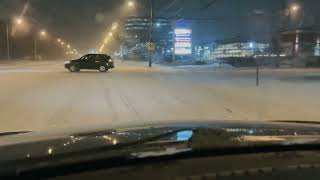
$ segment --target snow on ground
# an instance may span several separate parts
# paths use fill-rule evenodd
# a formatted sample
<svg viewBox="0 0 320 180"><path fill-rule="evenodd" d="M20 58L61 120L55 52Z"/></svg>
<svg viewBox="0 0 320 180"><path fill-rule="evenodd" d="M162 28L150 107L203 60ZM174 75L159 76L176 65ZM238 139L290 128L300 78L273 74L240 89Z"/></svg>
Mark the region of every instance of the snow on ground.
<svg viewBox="0 0 320 180"><path fill-rule="evenodd" d="M209 69L218 68L229 69L233 69L234 67L232 65L220 63L212 63L214 64L200 65L187 65L173 66L176 68L186 68L190 69L188 68L199 69Z"/></svg>
<svg viewBox="0 0 320 180"><path fill-rule="evenodd" d="M0 131L61 129L62 128L98 126L107 128L112 125L126 125L147 124L171 120L175 121L204 120L208 121L219 120L251 120L255 121L272 120L320 120L320 113L318 109L320 102L318 96L320 89L319 76L320 78L320 70L314 69L271 70L267 69L261 70L261 83L260 87L255 87L255 69L210 69L176 68L155 65L150 69L145 62L124 62L116 61L117 68L107 73L100 73L96 71L82 71L78 73L70 73L63 68L63 62L52 62L45 64L23 64L24 69L33 71L21 71L21 64L16 64L9 73L0 73L0 81L1 85L0 92Z"/></svg>

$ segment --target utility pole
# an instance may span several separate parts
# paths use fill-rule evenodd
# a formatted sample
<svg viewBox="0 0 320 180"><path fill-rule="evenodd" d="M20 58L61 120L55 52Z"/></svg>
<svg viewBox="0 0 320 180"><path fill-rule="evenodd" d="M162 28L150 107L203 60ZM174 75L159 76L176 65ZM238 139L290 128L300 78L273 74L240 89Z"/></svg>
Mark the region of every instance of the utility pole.
<svg viewBox="0 0 320 180"><path fill-rule="evenodd" d="M9 24L7 23L5 24L6 28L6 38L7 52L7 59L10 60L11 59L10 50L10 46L9 31Z"/></svg>
<svg viewBox="0 0 320 180"><path fill-rule="evenodd" d="M153 42L153 12L154 14L153 9L153 0L149 0L150 2L150 29L149 40L149 44L152 45L154 44L152 44ZM153 51L149 50L149 67L152 67L152 52Z"/></svg>
<svg viewBox="0 0 320 180"><path fill-rule="evenodd" d="M176 39L175 34L173 30L173 36L172 37L173 41L172 52L172 62L175 62L175 37ZM173 29L174 29L174 28L173 27Z"/></svg>

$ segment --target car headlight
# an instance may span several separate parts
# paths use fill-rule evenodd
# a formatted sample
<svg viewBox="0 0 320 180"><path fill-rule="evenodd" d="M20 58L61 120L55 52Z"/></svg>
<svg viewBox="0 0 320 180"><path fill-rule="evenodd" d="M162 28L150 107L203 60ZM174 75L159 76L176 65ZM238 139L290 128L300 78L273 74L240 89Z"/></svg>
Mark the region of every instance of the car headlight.
<svg viewBox="0 0 320 180"><path fill-rule="evenodd" d="M111 59L110 58L108 62L111 63L114 61Z"/></svg>
<svg viewBox="0 0 320 180"><path fill-rule="evenodd" d="M65 61L65 64L69 64L71 62L69 61Z"/></svg>

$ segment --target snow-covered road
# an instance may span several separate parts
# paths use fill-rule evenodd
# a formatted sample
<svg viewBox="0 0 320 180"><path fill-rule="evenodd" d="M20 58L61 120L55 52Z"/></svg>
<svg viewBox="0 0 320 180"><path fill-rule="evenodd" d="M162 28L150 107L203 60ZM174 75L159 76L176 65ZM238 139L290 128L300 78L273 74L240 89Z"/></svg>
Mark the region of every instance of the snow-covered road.
<svg viewBox="0 0 320 180"><path fill-rule="evenodd" d="M255 87L255 69L250 70L197 68L176 68L160 66L156 66L150 69L141 63L117 63L117 68L107 73L100 73L96 71L82 71L78 73L70 73L63 69L63 62L49 62L40 64L31 63L5 66L0 64L0 132L22 130L42 130L62 128L95 126L108 127L108 125L122 125L149 124L153 122L169 121L204 120L210 121L217 120L251 120L255 121L272 120L320 120L320 100L319 96L320 84L317 78L320 74L320 70L261 70L261 87Z"/></svg>

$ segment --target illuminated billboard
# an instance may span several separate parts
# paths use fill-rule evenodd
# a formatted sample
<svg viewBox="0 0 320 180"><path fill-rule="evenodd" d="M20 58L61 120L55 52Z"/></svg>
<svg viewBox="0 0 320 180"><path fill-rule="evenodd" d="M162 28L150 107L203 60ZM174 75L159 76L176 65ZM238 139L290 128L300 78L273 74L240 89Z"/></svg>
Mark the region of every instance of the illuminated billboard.
<svg viewBox="0 0 320 180"><path fill-rule="evenodd" d="M178 55L188 55L192 54L192 30L183 28L185 29L180 28L182 29L175 29L175 54Z"/></svg>

